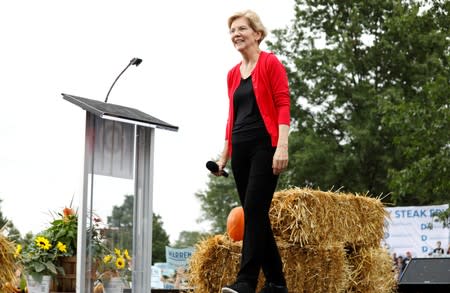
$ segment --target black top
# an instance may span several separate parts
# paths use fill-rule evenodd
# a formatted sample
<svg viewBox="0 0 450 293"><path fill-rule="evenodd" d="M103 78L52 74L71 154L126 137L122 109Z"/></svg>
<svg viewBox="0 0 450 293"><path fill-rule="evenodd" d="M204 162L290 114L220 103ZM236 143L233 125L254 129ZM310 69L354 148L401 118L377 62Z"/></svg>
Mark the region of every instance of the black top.
<svg viewBox="0 0 450 293"><path fill-rule="evenodd" d="M234 120L232 134L232 142L237 143L261 138L265 138L269 136L262 119L253 89L252 80L251 76L246 79L241 79L240 83L234 94Z"/></svg>

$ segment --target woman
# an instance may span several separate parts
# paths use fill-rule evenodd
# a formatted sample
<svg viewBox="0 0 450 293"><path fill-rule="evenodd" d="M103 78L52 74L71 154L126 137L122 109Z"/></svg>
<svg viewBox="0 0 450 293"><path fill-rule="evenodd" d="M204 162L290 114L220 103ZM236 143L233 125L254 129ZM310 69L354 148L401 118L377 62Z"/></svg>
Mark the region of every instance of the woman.
<svg viewBox="0 0 450 293"><path fill-rule="evenodd" d="M255 292L259 272L262 267L266 280L265 286L260 293L288 293L282 269L282 263L269 220L269 210L278 179L278 175L288 166L288 139L290 120L290 102L288 82L285 68L274 54L262 51L258 47L267 34L258 14L248 10L233 15L227 20L232 43L241 54L242 60L228 72L229 115L227 123L224 149L218 162L219 170L215 175L220 175L230 158L231 165L240 200L245 216L245 224L240 269L235 283L222 288L222 293L240 293Z"/></svg>

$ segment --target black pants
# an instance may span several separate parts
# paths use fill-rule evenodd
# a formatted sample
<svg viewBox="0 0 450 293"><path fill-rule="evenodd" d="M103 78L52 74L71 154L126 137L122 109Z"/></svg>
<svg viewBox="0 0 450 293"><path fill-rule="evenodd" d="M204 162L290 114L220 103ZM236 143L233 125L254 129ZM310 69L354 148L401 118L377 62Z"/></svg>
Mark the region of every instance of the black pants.
<svg viewBox="0 0 450 293"><path fill-rule="evenodd" d="M275 148L271 146L270 139L268 138L263 140L244 142L233 144L231 163L232 169L241 203L244 210L245 220L245 226L240 269L238 274L237 281L247 282L254 287L256 287L259 273L262 267L267 282L271 282L280 285L285 285L286 283L282 270L282 263L272 230L269 215L269 211L274 192L278 181L278 176L273 174L272 164Z"/></svg>

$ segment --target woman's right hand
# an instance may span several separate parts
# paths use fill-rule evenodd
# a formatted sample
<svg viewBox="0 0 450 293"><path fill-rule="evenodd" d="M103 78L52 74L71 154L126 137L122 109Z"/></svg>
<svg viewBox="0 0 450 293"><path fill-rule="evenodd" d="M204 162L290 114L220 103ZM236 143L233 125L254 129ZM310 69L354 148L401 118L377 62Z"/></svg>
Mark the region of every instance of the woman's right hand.
<svg viewBox="0 0 450 293"><path fill-rule="evenodd" d="M228 141L225 141L224 148L221 154L221 155L220 159L216 162L219 168L219 171L213 174L217 176L221 176L222 174L222 172L226 165L228 161Z"/></svg>
<svg viewBox="0 0 450 293"><path fill-rule="evenodd" d="M223 174L223 170L225 167L227 163L226 159L225 159L221 157L217 162L216 162L219 168L219 171L216 173L214 174L217 176L221 176Z"/></svg>

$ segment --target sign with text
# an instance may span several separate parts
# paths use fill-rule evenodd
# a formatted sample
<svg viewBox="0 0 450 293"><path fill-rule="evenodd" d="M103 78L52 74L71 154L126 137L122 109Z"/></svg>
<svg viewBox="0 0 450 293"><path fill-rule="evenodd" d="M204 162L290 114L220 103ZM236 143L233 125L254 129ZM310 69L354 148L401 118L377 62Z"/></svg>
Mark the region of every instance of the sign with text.
<svg viewBox="0 0 450 293"><path fill-rule="evenodd" d="M164 284L162 280L162 269L155 266L152 266L151 275L151 288L160 289L164 288Z"/></svg>
<svg viewBox="0 0 450 293"><path fill-rule="evenodd" d="M171 248L173 247L166 246L166 262L171 264L177 267L182 266L187 266L189 258L191 257L194 251L194 247L180 248Z"/></svg>
<svg viewBox="0 0 450 293"><path fill-rule="evenodd" d="M448 209L448 204L443 205L421 206L414 206L386 208L389 213L390 217L386 222L386 230L384 238L385 243L390 252L405 256L406 252L410 251L414 257L421 257L431 255L438 240L442 243L441 247L446 249L449 242L449 238L450 228L443 227L442 223L436 220L435 213Z"/></svg>

